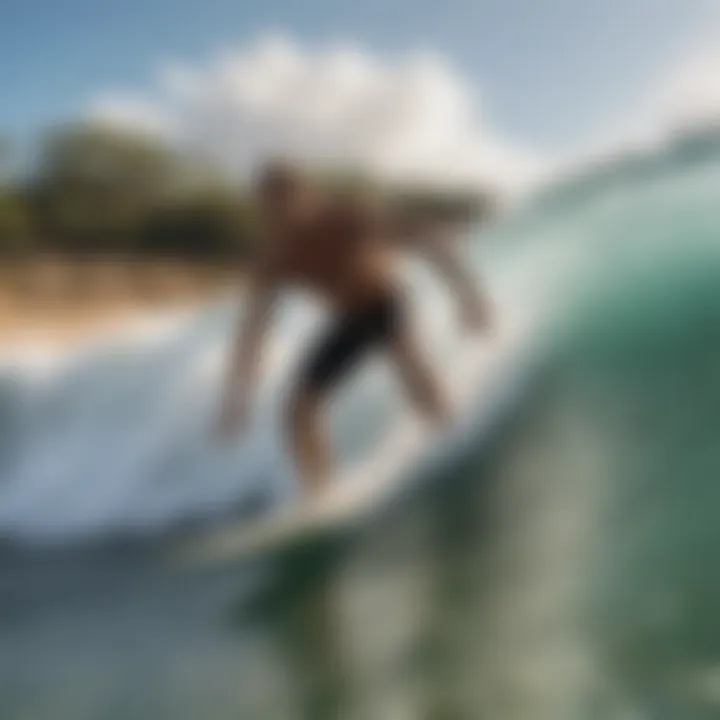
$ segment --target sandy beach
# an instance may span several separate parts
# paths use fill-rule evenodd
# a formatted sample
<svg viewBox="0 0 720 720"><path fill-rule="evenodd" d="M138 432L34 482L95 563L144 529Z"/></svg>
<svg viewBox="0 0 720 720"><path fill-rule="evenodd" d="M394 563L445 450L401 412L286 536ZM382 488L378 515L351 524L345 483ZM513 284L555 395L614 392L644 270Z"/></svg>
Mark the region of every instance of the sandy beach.
<svg viewBox="0 0 720 720"><path fill-rule="evenodd" d="M21 345L40 343L44 346L63 348L95 338L151 313L185 309L196 306L236 279L232 270L197 265L155 261L142 262L109 260L75 261L44 259L40 261L7 263L0 270L0 347L6 349Z"/></svg>

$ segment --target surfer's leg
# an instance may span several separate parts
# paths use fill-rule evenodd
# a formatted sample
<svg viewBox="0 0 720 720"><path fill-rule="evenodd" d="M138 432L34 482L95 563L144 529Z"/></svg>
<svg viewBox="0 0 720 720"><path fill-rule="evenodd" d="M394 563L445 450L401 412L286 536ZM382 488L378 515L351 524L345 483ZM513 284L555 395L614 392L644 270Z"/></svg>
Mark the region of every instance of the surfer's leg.
<svg viewBox="0 0 720 720"><path fill-rule="evenodd" d="M307 493L314 494L322 490L332 475L332 465L327 435L322 423L329 394L333 391L337 383L355 364L362 354L363 349L369 344L371 326L364 313L354 313L341 318L318 343L308 357L297 382L290 402L289 423L288 429L300 482Z"/></svg>
<svg viewBox="0 0 720 720"><path fill-rule="evenodd" d="M327 437L321 426L321 397L312 391L299 387L291 403L290 414L290 435L294 457L303 492L312 495L323 490L331 474L330 454L327 445Z"/></svg>
<svg viewBox="0 0 720 720"><path fill-rule="evenodd" d="M451 415L449 403L436 371L430 365L421 345L409 324L404 319L399 324L389 343L390 354L398 369L401 379L413 402L423 414L437 424L443 425L450 421Z"/></svg>

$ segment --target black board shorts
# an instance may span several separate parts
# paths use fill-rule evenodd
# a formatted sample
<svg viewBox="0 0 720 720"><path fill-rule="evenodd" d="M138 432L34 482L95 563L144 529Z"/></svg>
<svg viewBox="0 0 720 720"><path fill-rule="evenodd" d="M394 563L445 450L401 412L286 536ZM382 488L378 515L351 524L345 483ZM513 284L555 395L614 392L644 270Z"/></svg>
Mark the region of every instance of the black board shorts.
<svg viewBox="0 0 720 720"><path fill-rule="evenodd" d="M399 334L403 320L404 308L402 293L398 290L388 290L361 307L345 313L332 323L329 329L318 341L309 354L301 370L299 385L301 390L319 394L328 389L344 376L371 350L389 343Z"/></svg>

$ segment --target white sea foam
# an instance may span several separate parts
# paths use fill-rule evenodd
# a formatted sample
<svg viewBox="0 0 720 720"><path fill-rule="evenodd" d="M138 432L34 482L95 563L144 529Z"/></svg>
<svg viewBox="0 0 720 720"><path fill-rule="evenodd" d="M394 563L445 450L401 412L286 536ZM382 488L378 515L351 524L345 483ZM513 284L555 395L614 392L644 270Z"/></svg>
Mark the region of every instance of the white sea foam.
<svg viewBox="0 0 720 720"><path fill-rule="evenodd" d="M28 541L81 538L109 532L160 531L180 521L211 515L238 505L259 492L282 495L292 488L292 472L284 449L281 412L287 380L309 337L322 327L322 313L303 298L285 304L271 336L260 384L255 419L246 437L222 448L210 437L222 378L222 365L242 302L222 297L217 303L190 314L158 318L71 354L33 352L6 360L0 370L0 534ZM331 424L343 467L358 457L359 427L383 428L384 441L392 443L393 433L405 432L390 419L397 416L401 394L383 363L373 363L338 397ZM463 359L451 299L427 271L411 267L410 285L420 332L437 363L450 375ZM528 279L538 276L539 258L508 262L488 249L479 251L494 293L503 308L538 307L529 297L545 291ZM366 459L377 441L377 435L361 453ZM556 257L547 266L561 267Z"/></svg>

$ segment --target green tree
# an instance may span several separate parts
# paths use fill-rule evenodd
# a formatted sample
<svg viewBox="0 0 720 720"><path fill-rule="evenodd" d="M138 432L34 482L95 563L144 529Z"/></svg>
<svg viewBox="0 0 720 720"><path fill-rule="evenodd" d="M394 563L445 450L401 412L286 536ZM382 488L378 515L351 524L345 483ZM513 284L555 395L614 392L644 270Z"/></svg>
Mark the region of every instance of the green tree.
<svg viewBox="0 0 720 720"><path fill-rule="evenodd" d="M27 207L11 188L0 189L0 253L21 251L29 248L31 244L31 225Z"/></svg>
<svg viewBox="0 0 720 720"><path fill-rule="evenodd" d="M17 187L11 183L12 172L13 150L10 140L6 137L0 135L0 253L12 252L25 249L30 245L30 220L27 207Z"/></svg>
<svg viewBox="0 0 720 720"><path fill-rule="evenodd" d="M134 244L150 208L168 199L178 181L178 159L170 149L155 140L135 134L126 134L91 125L70 125L51 132L41 147L39 163L31 194L45 236L68 249L100 251L124 249Z"/></svg>
<svg viewBox="0 0 720 720"><path fill-rule="evenodd" d="M405 188L397 190L393 195L392 201L395 206L404 211L436 221L452 223L468 223L487 220L492 216L496 209L496 200L489 192L480 190L476 191L442 190L426 187L420 188Z"/></svg>
<svg viewBox="0 0 720 720"><path fill-rule="evenodd" d="M141 242L142 251L162 256L170 255L198 259L211 259L219 257L244 258L251 249L256 237L254 215L243 199L228 191L215 189L186 195L156 208L149 214Z"/></svg>
<svg viewBox="0 0 720 720"><path fill-rule="evenodd" d="M11 145L9 139L3 136L0 136L0 188L9 180L11 164L13 155Z"/></svg>

